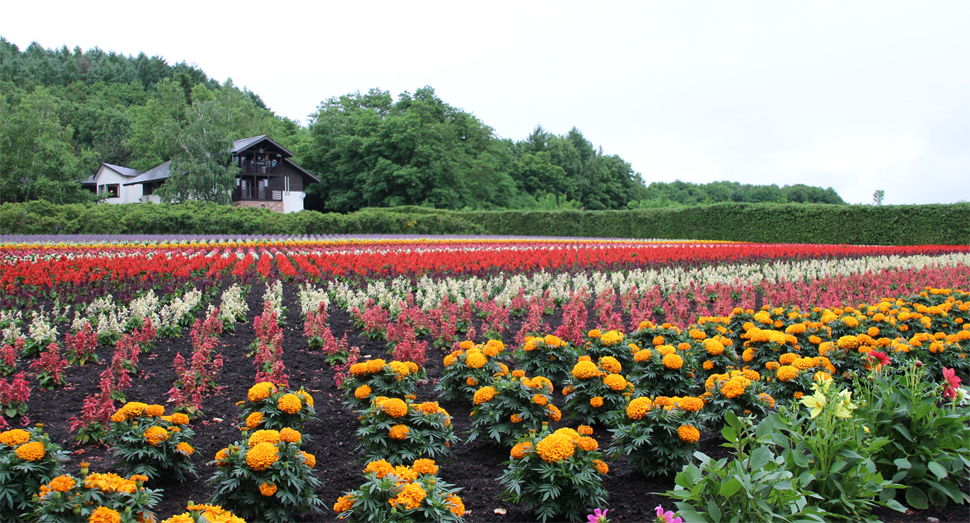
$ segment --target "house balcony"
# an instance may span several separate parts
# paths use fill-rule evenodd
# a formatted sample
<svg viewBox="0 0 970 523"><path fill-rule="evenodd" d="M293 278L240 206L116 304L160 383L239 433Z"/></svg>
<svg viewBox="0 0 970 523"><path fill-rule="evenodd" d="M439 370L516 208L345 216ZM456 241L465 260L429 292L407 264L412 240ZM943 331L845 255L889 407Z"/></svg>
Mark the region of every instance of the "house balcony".
<svg viewBox="0 0 970 523"><path fill-rule="evenodd" d="M257 161L253 162L249 161L244 161L239 164L240 168L240 174L282 174L282 161Z"/></svg>
<svg viewBox="0 0 970 523"><path fill-rule="evenodd" d="M232 192L232 202L253 200L258 201L283 201L284 187L282 180L274 184L275 180L266 185L254 186L253 185L241 186L236 186Z"/></svg>

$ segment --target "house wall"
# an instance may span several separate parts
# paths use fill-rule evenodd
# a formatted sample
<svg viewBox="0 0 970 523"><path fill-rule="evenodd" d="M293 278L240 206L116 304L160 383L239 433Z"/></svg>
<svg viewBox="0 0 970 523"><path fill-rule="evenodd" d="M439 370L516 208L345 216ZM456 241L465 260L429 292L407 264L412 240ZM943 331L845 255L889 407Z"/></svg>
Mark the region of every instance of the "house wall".
<svg viewBox="0 0 970 523"><path fill-rule="evenodd" d="M288 195L284 191L283 200L283 212L285 213L296 212L304 210L303 201L306 194L301 191L292 191L292 189Z"/></svg>
<svg viewBox="0 0 970 523"><path fill-rule="evenodd" d="M117 184L119 187L119 196L116 198L109 198L103 201L110 203L115 204L132 203L139 202L142 195L142 185L124 186L123 184L131 180L111 169L102 166L95 176L97 191L103 185Z"/></svg>

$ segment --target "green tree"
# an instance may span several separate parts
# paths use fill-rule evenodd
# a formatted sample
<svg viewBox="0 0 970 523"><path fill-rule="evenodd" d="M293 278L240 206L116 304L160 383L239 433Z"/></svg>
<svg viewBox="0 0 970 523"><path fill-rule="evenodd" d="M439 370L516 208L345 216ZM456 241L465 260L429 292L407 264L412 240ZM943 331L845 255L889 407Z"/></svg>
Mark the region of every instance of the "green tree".
<svg viewBox="0 0 970 523"><path fill-rule="evenodd" d="M229 204L239 167L230 164L231 158L230 150L232 142L228 135L226 112L216 100L195 95L195 101L187 112L187 124L180 129L175 143L177 148L171 160L169 177L156 192L161 200L177 203L193 200L223 204Z"/></svg>
<svg viewBox="0 0 970 523"><path fill-rule="evenodd" d="M71 141L74 129L62 125L59 118L60 103L45 87L35 89L16 101L13 96L0 96L0 192L0 201L19 202L41 199L46 199L56 203L71 203L94 200L94 196L80 187L79 181L89 176L82 168L91 158L90 153L77 154Z"/></svg>

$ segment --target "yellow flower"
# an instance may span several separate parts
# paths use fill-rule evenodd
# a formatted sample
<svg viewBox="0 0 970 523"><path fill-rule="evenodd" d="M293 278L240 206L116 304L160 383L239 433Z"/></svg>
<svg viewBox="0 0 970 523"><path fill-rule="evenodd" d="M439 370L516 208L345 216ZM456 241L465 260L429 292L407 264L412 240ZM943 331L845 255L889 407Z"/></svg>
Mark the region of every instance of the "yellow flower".
<svg viewBox="0 0 970 523"><path fill-rule="evenodd" d="M403 400L396 398L390 398L381 404L382 409L390 416L393 418L400 418L407 414L408 408Z"/></svg>
<svg viewBox="0 0 970 523"><path fill-rule="evenodd" d="M251 469L258 472L265 470L278 461L279 457L278 449L274 444L267 442L261 442L256 445L247 452L246 457L246 463Z"/></svg>
<svg viewBox="0 0 970 523"><path fill-rule="evenodd" d="M516 444L512 449L510 453L511 457L515 459L521 459L532 450L532 444L527 441Z"/></svg>
<svg viewBox="0 0 970 523"><path fill-rule="evenodd" d="M616 344L623 340L624 336L623 334L615 330L611 330L601 335L600 341L607 346L611 346Z"/></svg>
<svg viewBox="0 0 970 523"><path fill-rule="evenodd" d="M587 379L598 376L600 372L596 365L590 361L579 361L572 370L572 376L578 379Z"/></svg>
<svg viewBox="0 0 970 523"><path fill-rule="evenodd" d="M347 511L351 509L355 501L355 498L351 496L340 496L337 501L333 506L333 510L339 514Z"/></svg>
<svg viewBox="0 0 970 523"><path fill-rule="evenodd" d="M302 434L298 431L288 427L280 429L279 436L279 440L289 443L299 443L302 439Z"/></svg>
<svg viewBox="0 0 970 523"><path fill-rule="evenodd" d="M562 434L556 434L554 433L540 440L536 446L536 451L541 458L547 462L555 462L572 457L575 451L574 443L570 437Z"/></svg>
<svg viewBox="0 0 970 523"><path fill-rule="evenodd" d="M298 396L294 394L287 394L279 398L278 403L278 408L282 411L289 414L294 414L298 412L302 409L302 403Z"/></svg>
<svg viewBox="0 0 970 523"><path fill-rule="evenodd" d="M404 440L408 437L410 430L406 425L400 424L395 425L389 430L389 434L392 439L400 440Z"/></svg>
<svg viewBox="0 0 970 523"><path fill-rule="evenodd" d="M167 440L169 436L169 432L164 428L157 426L151 426L143 433L143 437L153 446L158 446L163 441Z"/></svg>
<svg viewBox="0 0 970 523"><path fill-rule="evenodd" d="M302 389L301 389L296 392L297 395L308 407L313 408L314 406L314 401L312 397L309 393Z"/></svg>
<svg viewBox="0 0 970 523"><path fill-rule="evenodd" d="M494 388L490 386L486 386L477 390L473 397L474 403L477 405L490 401L495 397L496 392Z"/></svg>
<svg viewBox="0 0 970 523"><path fill-rule="evenodd" d="M467 353L466 357L465 362L468 367L475 368L482 368L488 361L486 356L480 351L476 350L472 350Z"/></svg>
<svg viewBox="0 0 970 523"><path fill-rule="evenodd" d="M0 433L0 444L12 447L15 447L27 442L30 438L30 434L28 431L21 429L14 429Z"/></svg>
<svg viewBox="0 0 970 523"><path fill-rule="evenodd" d="M593 464L597 471L601 474L606 474L609 472L609 468L607 464L603 461L599 459L593 460Z"/></svg>
<svg viewBox="0 0 970 523"><path fill-rule="evenodd" d="M713 339L708 339L704 341L704 348L709 354L714 356L722 354L724 351L724 345L718 341Z"/></svg>
<svg viewBox="0 0 970 523"><path fill-rule="evenodd" d="M277 486L271 483L263 482L259 487L260 493L264 496L269 497L274 495L277 491Z"/></svg>
<svg viewBox="0 0 970 523"><path fill-rule="evenodd" d="M546 346L553 347L557 347L563 344L561 339L553 335L547 335L542 339Z"/></svg>
<svg viewBox="0 0 970 523"><path fill-rule="evenodd" d="M412 510L419 507L426 497L427 493L418 483L408 483L397 495L387 501L394 507L404 506L402 507L408 510Z"/></svg>
<svg viewBox="0 0 970 523"><path fill-rule="evenodd" d="M673 370L680 369L683 365L683 359L679 355L673 354L669 354L664 356L662 362L665 367Z"/></svg>
<svg viewBox="0 0 970 523"><path fill-rule="evenodd" d="M46 454L43 443L39 442L30 442L19 446L15 450L16 455L22 460L27 461L37 461L44 457Z"/></svg>
<svg viewBox="0 0 970 523"><path fill-rule="evenodd" d="M622 367L619 361L615 358L611 356L606 356L599 359L599 367L605 371L609 373L617 374L621 372Z"/></svg>
<svg viewBox="0 0 970 523"><path fill-rule="evenodd" d="M781 381L785 381L785 382L793 380L798 376L799 370L792 366L780 366L776 372L776 377Z"/></svg>
<svg viewBox="0 0 970 523"><path fill-rule="evenodd" d="M359 399L363 399L368 397L373 392L370 386L366 384L356 387L354 394L355 398Z"/></svg>
<svg viewBox="0 0 970 523"><path fill-rule="evenodd" d="M808 396L804 396L799 402L812 409L811 412L811 418L815 418L821 413L827 402L827 400L824 394L820 389L815 394Z"/></svg>
<svg viewBox="0 0 970 523"><path fill-rule="evenodd" d="M305 462L310 469L314 468L316 463L316 459L314 455L305 451L301 451L301 455L302 455Z"/></svg>
<svg viewBox="0 0 970 523"><path fill-rule="evenodd" d="M251 387L248 392L248 398L250 402L256 402L261 401L267 398L272 394L276 392L276 388L274 384L269 382L260 382Z"/></svg>
<svg viewBox="0 0 970 523"><path fill-rule="evenodd" d="M845 350L853 350L858 348L860 344L859 340L856 336L848 335L839 338L837 342L838 347Z"/></svg>
<svg viewBox="0 0 970 523"><path fill-rule="evenodd" d="M400 381L402 380L410 374L410 367L406 363L398 361L391 361L388 365L391 369L397 376L397 380Z"/></svg>
<svg viewBox="0 0 970 523"><path fill-rule="evenodd" d="M249 430L255 429L264 421L264 417L262 413L257 411L252 413L246 418L245 423Z"/></svg>
<svg viewBox="0 0 970 523"><path fill-rule="evenodd" d="M121 523L121 514L114 510L104 506L100 506L89 516L88 523Z"/></svg>
<svg viewBox="0 0 970 523"><path fill-rule="evenodd" d="M641 420L646 414L646 413L652 409L653 405L652 401L646 397L642 397L631 400L626 411L629 418L633 420Z"/></svg>
<svg viewBox="0 0 970 523"><path fill-rule="evenodd" d="M694 443L698 441L700 436L698 429L690 425L683 425L678 428L678 435L681 440L688 443Z"/></svg>
<svg viewBox="0 0 970 523"><path fill-rule="evenodd" d="M249 448L254 448L257 444L265 442L275 445L280 441L280 434L277 430L267 429L265 430L258 430L253 432L248 439L248 444Z"/></svg>

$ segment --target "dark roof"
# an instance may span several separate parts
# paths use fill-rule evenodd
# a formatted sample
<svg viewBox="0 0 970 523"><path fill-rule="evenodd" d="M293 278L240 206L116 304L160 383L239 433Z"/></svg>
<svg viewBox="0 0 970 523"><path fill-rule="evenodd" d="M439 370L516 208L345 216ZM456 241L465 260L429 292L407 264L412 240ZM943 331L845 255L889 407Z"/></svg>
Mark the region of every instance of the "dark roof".
<svg viewBox="0 0 970 523"><path fill-rule="evenodd" d="M131 180L123 185L128 186L137 184L141 184L162 179L167 179L170 175L170 165L171 161L168 161L145 172Z"/></svg>
<svg viewBox="0 0 970 523"><path fill-rule="evenodd" d="M87 186L96 186L96 181L94 177L94 175L88 175L90 176L86 179L80 182L82 186L82 187Z"/></svg>
<svg viewBox="0 0 970 523"><path fill-rule="evenodd" d="M280 150L287 157L291 157L295 154L265 135L261 135L254 137L246 138L234 141L231 149L230 150L231 153L239 153L251 148L254 146L263 142L268 142Z"/></svg>
<svg viewBox="0 0 970 523"><path fill-rule="evenodd" d="M142 172L138 170L106 163L102 163L102 166L109 168L114 171L123 176L131 178L139 176Z"/></svg>
<svg viewBox="0 0 970 523"><path fill-rule="evenodd" d="M317 177L288 158L282 159L291 166L306 176L310 177L312 179L316 182L322 181Z"/></svg>

